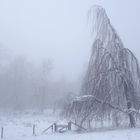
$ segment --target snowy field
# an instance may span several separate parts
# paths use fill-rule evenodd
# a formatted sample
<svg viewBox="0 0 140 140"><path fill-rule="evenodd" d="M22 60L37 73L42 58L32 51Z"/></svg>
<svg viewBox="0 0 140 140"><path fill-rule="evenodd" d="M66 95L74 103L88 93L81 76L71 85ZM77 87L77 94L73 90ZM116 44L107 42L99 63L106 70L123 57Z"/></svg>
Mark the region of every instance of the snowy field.
<svg viewBox="0 0 140 140"><path fill-rule="evenodd" d="M72 134L68 133L67 135L67 133L61 134L49 134L44 136L30 137L18 138L14 140L140 140L140 129L135 129L133 130L120 130L101 132L90 133L80 134L74 134L76 133ZM12 139L8 139L6 140L10 140Z"/></svg>
<svg viewBox="0 0 140 140"><path fill-rule="evenodd" d="M46 112L42 114L42 113L31 112L29 113L28 111L23 113L19 112L13 113L0 113L0 126L4 128L4 140L102 140L100 139L109 140L140 140L140 130L139 128L135 129L125 129L115 130L101 131L95 132L79 133L75 132L57 133L53 133L50 131L49 130L46 134L42 134L42 131L48 127L50 125L55 122L63 124L65 124L65 122L58 117L55 117L58 115L54 114L50 109L50 111L46 111ZM37 135L33 136L33 127L34 123L36 125L35 132L35 133Z"/></svg>

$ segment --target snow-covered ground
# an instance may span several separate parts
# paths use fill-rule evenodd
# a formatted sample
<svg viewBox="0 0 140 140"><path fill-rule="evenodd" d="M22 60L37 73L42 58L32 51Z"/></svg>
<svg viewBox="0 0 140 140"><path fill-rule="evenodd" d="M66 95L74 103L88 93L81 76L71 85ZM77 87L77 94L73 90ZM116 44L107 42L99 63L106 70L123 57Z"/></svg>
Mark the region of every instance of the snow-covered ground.
<svg viewBox="0 0 140 140"><path fill-rule="evenodd" d="M134 129L132 130L117 130L113 131L97 132L87 133L81 134L69 133L67 134L68 133L60 134L48 134L44 136L28 137L14 139L17 140L140 140L140 129ZM12 139L8 139L6 140L10 140Z"/></svg>
<svg viewBox="0 0 140 140"><path fill-rule="evenodd" d="M9 113L0 113L0 126L4 128L4 140L103 140L101 139L108 140L140 140L140 130L139 128L135 129L124 129L116 130L100 131L96 132L78 133L74 132L58 133L52 133L51 131L45 134L42 134L42 131L50 125L55 122L64 123L59 117L55 117L58 115L53 114L51 110L50 111L46 111L45 113L27 112L21 113L23 112ZM34 123L36 126L35 131L36 135L34 137L33 134L33 127Z"/></svg>

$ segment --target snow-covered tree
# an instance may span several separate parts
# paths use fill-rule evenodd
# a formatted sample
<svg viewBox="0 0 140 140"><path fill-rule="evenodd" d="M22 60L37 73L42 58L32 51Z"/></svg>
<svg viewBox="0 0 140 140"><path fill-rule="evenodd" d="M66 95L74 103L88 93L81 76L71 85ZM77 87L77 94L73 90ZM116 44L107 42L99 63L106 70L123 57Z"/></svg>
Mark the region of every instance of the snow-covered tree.
<svg viewBox="0 0 140 140"><path fill-rule="evenodd" d="M86 119L92 119L96 116L104 119L108 114L112 116L112 119L116 120L116 125L119 119L115 117L120 115L120 111L128 114L128 117L131 127L135 127L136 123L135 124L134 112L129 110L139 110L140 108L139 100L140 92L140 71L138 62L136 58L132 52L127 48L125 48L119 36L111 24L109 19L105 11L101 6L95 6L90 9L89 14L91 29L91 31L94 35L94 42L92 46L92 51L88 67L84 81L82 87L82 93L81 97L77 100L73 101L72 106L70 111L72 115L76 113L74 112L78 112L77 118L83 123Z"/></svg>

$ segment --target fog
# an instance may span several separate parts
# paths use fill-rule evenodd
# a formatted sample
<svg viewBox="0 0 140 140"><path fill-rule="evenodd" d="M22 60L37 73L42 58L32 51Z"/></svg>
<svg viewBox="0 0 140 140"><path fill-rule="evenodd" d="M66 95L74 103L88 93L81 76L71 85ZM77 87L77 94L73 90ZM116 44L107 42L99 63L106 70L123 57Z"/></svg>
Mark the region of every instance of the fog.
<svg viewBox="0 0 140 140"><path fill-rule="evenodd" d="M1 105L10 100L10 95L15 97L20 92L23 97L30 98L29 102L33 100L31 95L34 94L34 88L31 88L32 86L40 89L40 87L45 87L45 90L49 91L46 98L53 101L52 97L57 96L55 99L65 93L72 92L76 92L80 91L80 87L89 59L93 37L91 36L87 21L87 13L92 5L99 4L105 8L113 26L114 26L121 38L125 46L131 50L138 58L140 61L140 57L139 55L140 51L139 47L140 43L139 35L140 37L140 21L138 15L140 12L140 2L136 0L131 1L125 0L76 0L23 0L0 0L0 42L1 82L0 80L1 86L0 90L1 92L1 96L7 95L1 104ZM41 79L40 78L44 72L44 63L45 65L45 73L47 70L47 78ZM22 85L18 83L23 82L20 77L24 77L26 82ZM15 80L15 77L10 77L14 75L20 79ZM20 76L16 76L18 71ZM17 101L17 99L13 99L13 102ZM25 87L19 87L24 84ZM26 92L27 96L23 96ZM42 94L46 92L43 90ZM29 84L26 84L28 80ZM38 99L38 96L34 97ZM29 92L24 91L25 89ZM48 82L48 84L43 84Z"/></svg>

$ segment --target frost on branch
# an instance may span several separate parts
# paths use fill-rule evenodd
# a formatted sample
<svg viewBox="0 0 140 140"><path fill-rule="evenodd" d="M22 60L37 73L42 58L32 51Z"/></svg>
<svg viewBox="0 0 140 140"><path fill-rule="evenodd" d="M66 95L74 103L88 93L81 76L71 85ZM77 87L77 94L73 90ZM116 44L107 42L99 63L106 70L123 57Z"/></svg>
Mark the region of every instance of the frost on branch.
<svg viewBox="0 0 140 140"><path fill-rule="evenodd" d="M120 38L112 26L108 17L105 11L102 7L98 6L93 6L90 10L88 14L89 16L92 35L93 33L95 37L92 47L91 57L90 58L88 67L82 87L81 99L73 101L73 102L69 111L71 116L76 116L73 118L77 118L81 124L87 120L91 120L95 118L102 118L103 121L108 115L118 126L118 120L121 119L120 110L127 110L132 109L139 110L140 108L139 98L140 96L140 73L138 61L134 55L129 49L125 48ZM131 127L135 127L136 123L135 120L135 116L133 112L127 114L129 122ZM83 96L86 97L86 100L83 99ZM119 111L113 106L119 108ZM95 97L90 99L90 96Z"/></svg>

